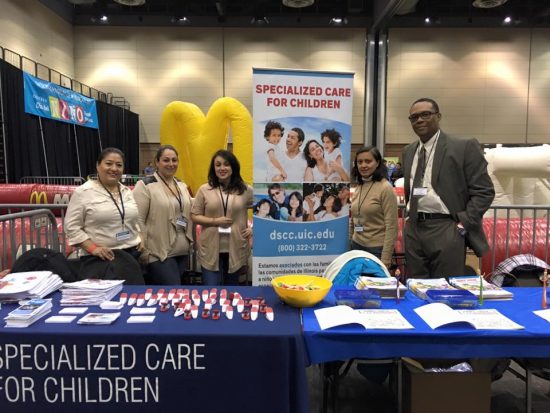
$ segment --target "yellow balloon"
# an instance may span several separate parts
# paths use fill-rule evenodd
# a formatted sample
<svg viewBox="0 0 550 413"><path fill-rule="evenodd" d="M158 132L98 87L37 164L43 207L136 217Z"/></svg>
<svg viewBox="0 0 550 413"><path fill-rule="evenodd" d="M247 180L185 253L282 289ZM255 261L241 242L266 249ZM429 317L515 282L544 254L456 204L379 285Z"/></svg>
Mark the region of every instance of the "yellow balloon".
<svg viewBox="0 0 550 413"><path fill-rule="evenodd" d="M241 175L246 182L251 184L253 167L252 135L253 131L252 118L245 106L234 98L225 97L216 100L210 108L206 117L198 106L191 103L175 101L167 105L162 114L160 130L160 138L161 144L171 144L177 149L180 155L180 165L176 176L186 182L194 194L201 185L207 182L208 168L213 154L220 149L226 149L230 127L232 132L233 144L233 152L239 160L241 167Z"/></svg>

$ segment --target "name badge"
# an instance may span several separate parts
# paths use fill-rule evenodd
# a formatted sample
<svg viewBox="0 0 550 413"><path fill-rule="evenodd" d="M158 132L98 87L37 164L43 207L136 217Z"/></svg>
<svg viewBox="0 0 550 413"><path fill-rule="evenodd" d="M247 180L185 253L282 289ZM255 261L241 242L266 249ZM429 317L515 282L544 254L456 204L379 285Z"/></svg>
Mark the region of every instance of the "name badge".
<svg viewBox="0 0 550 413"><path fill-rule="evenodd" d="M127 240L131 238L131 234L129 230L124 230L126 231L123 231L116 233L116 240L118 241L122 241Z"/></svg>
<svg viewBox="0 0 550 413"><path fill-rule="evenodd" d="M414 188L413 189L413 196L420 197L427 195L428 189L427 187L416 187Z"/></svg>
<svg viewBox="0 0 550 413"><path fill-rule="evenodd" d="M176 220L176 225L185 229L187 228L187 219L184 217L178 217Z"/></svg>
<svg viewBox="0 0 550 413"><path fill-rule="evenodd" d="M364 230L364 229L363 225L355 225L354 227L354 231L357 232L363 232Z"/></svg>
<svg viewBox="0 0 550 413"><path fill-rule="evenodd" d="M220 234L230 234L231 232L231 227L218 227L218 230Z"/></svg>

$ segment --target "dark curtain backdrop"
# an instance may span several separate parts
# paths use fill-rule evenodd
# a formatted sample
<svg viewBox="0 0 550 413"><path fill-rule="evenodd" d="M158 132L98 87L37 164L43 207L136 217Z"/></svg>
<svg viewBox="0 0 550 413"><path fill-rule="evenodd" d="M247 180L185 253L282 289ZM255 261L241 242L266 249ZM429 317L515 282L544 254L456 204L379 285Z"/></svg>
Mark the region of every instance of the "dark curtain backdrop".
<svg viewBox="0 0 550 413"><path fill-rule="evenodd" d="M40 119L36 116L24 112L23 71L0 59L0 76L3 104L3 116L6 134L5 156L7 161L8 183L18 183L22 176L86 176L95 172L95 164L101 148L112 146L121 149L126 155L125 174L139 174L139 116L127 110L102 102L96 102L99 125L99 130L79 126L44 118ZM44 138L44 146L42 142L41 126ZM80 160L80 173L77 165Z"/></svg>

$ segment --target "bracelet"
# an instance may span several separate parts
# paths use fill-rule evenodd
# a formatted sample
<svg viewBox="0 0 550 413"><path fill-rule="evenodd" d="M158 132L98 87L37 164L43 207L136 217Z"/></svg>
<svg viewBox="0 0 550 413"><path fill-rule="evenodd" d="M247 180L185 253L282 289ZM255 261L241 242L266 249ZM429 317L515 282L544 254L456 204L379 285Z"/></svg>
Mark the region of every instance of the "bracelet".
<svg viewBox="0 0 550 413"><path fill-rule="evenodd" d="M95 244L91 244L93 245L86 249L86 251L90 254L94 253L93 252L97 247L97 245Z"/></svg>

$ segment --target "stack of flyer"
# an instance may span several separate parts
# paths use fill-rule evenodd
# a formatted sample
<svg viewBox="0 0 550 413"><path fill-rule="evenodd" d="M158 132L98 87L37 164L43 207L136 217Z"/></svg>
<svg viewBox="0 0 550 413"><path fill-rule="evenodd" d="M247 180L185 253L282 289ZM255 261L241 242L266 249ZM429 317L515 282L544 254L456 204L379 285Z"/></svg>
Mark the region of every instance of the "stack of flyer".
<svg viewBox="0 0 550 413"><path fill-rule="evenodd" d="M52 308L52 304L51 299L31 299L12 311L4 318L6 322L6 327L13 327L22 328L27 327L50 312Z"/></svg>
<svg viewBox="0 0 550 413"><path fill-rule="evenodd" d="M119 312L114 313L89 313L84 316L77 321L77 324L104 325L107 324L111 324L119 318L121 313Z"/></svg>
<svg viewBox="0 0 550 413"><path fill-rule="evenodd" d="M426 300L427 298L427 290L456 290L456 288L449 284L445 278L423 279L416 279L412 278L407 280L407 285L408 289L421 299Z"/></svg>
<svg viewBox="0 0 550 413"><path fill-rule="evenodd" d="M64 283L61 290L62 294L61 305L69 305L73 306L84 305L99 305L105 301L109 301L121 291L124 280L113 280L91 279L84 280L71 283Z"/></svg>
<svg viewBox="0 0 550 413"><path fill-rule="evenodd" d="M461 276L457 277L453 277L449 278L449 283L455 287L469 291L478 297L482 294L484 299L495 300L508 300L513 298L513 293L486 281L483 277L477 276Z"/></svg>
<svg viewBox="0 0 550 413"><path fill-rule="evenodd" d="M59 289L63 283L60 277L50 271L31 271L29 272L10 273L0 280L0 302L15 302L24 299L42 298Z"/></svg>
<svg viewBox="0 0 550 413"><path fill-rule="evenodd" d="M367 289L375 291L379 294L381 298L397 298L397 289L399 284L399 292L400 296L403 296L407 290L407 289L403 284L399 283L397 279L393 277L377 277L361 276L356 279L355 285L356 289L360 290Z"/></svg>

